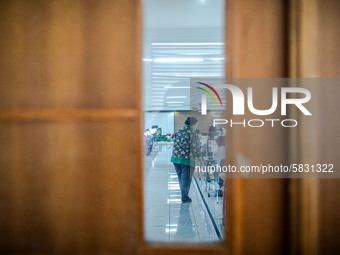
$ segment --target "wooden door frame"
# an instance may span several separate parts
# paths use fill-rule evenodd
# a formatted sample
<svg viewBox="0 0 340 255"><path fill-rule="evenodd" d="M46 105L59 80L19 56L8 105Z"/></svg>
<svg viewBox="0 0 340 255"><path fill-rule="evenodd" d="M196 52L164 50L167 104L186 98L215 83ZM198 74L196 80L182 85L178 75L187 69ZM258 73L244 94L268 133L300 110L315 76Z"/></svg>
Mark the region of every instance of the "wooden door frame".
<svg viewBox="0 0 340 255"><path fill-rule="evenodd" d="M245 232L247 228L245 219L249 213L244 206L243 200L248 194L249 190L245 189L248 180L242 179L227 179L227 195L225 199L227 205L225 239L222 243L214 245L204 244L181 245L165 244L146 244L144 237L144 224L143 213L141 213L140 221L139 236L139 254L172 254L176 251L176 254L213 254L247 254L252 247L246 248L248 235ZM276 17L277 13L280 13L281 20L276 21L277 26L282 25L282 29L276 32L283 41L285 29L283 24L285 17L284 18L285 4L281 1L264 1L265 3L257 1L243 1L242 5L239 0L226 0L226 9L225 13L226 27L226 46L227 58L226 73L227 77L240 78L244 77L253 78L254 73L241 70L240 66L245 59L240 59L241 47L238 42L248 39L242 32L242 26L237 22L250 12L244 7L257 5L258 7L251 14L255 16L262 6L267 7L267 17ZM266 75L265 64L256 77L284 77L286 72L285 59L284 63L280 63L278 67L273 67ZM272 43L267 46L267 50L273 54L273 58L277 55L276 50L280 56L286 50L281 46L285 44L284 42L278 45ZM143 162L139 172L140 181L140 210L144 213L143 200ZM283 219L280 218L282 214L279 214L277 223L280 230ZM240 134L233 134L231 139L238 139ZM282 180L282 187L286 187L288 181ZM262 21L260 16L260 21L255 24L255 28L260 29L258 26ZM236 155L232 155L232 161L236 164ZM263 246L265 246L265 240L259 239L259 241L263 241ZM276 203L285 203L284 199ZM281 244L285 240L277 240ZM271 222L277 222L274 217ZM256 45L253 45L254 49L256 52ZM285 188L284 189L281 192L285 193ZM284 198L286 194L281 194ZM248 62L244 64L249 66ZM276 251L277 253L285 251ZM142 150L140 153L142 158ZM276 249L280 249L281 245ZM269 241L271 237L268 237Z"/></svg>

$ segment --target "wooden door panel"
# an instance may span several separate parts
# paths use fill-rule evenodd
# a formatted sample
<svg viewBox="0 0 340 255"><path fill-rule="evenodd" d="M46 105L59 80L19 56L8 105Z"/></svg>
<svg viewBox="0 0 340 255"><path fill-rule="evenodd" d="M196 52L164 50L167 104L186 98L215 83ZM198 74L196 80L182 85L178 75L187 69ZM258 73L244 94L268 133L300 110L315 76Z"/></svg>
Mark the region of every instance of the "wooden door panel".
<svg viewBox="0 0 340 255"><path fill-rule="evenodd" d="M291 2L290 11L290 16L293 21L290 25L289 36L292 50L289 65L290 74L294 77L309 78L338 78L340 74L340 53L339 49L340 39L340 17L338 13L340 2L336 0L299 0ZM291 198L292 216L291 228L292 254L337 254L340 248L339 241L340 235L339 222L340 214L339 191L340 179L304 179L296 181L290 185L295 192ZM299 148L300 150L289 156L295 160L318 163L322 161L334 164L334 171L338 171L339 161L339 132L338 109L334 108L338 104L339 86L317 86L311 92L313 101L318 102L313 112L313 125L306 121L302 121L297 134L290 133L291 138L296 137L290 145L290 149ZM328 119L333 121L324 122Z"/></svg>
<svg viewBox="0 0 340 255"><path fill-rule="evenodd" d="M0 199L0 253L68 253L84 252L88 253L105 252L124 254L136 253L139 234L140 204L138 179L141 163L140 153L142 140L139 136L141 119L140 111L141 101L140 71L141 67L140 18L138 1L130 0L100 1L82 0L62 1L57 0L43 1L8 0L0 2Z"/></svg>
<svg viewBox="0 0 340 255"><path fill-rule="evenodd" d="M0 110L18 109L71 108L137 108L139 100L135 90L139 79L137 75L140 62L138 58L138 24L139 24L135 1L1 1L0 6L0 78L1 82L0 91Z"/></svg>
<svg viewBox="0 0 340 255"><path fill-rule="evenodd" d="M134 120L114 120L116 121L37 122L1 123L1 143L0 162L2 167L0 180L2 204L0 230L1 228L0 246L12 251L22 252L83 251L92 252L109 250L113 251L117 247L123 250L129 250L137 245L131 246L133 239L136 243L137 227L130 223L138 220L137 200L137 180L136 175L138 151L134 141L129 134L138 132L138 126Z"/></svg>
<svg viewBox="0 0 340 255"><path fill-rule="evenodd" d="M227 32L226 36L227 52L227 78L281 78L286 77L286 64L285 49L286 45L285 34L285 10L286 6L284 1L273 1L269 0L259 1L240 0L235 1L228 1L226 20ZM231 219L235 233L232 239L233 251L237 254L285 254L288 248L285 236L288 230L285 213L287 209L285 204L287 197L287 182L283 179L232 179L234 189L230 191L234 197L234 203L230 210L233 210ZM264 128L259 129L234 127L227 131L229 151L228 162L234 165L240 165L239 158L243 158L255 165L267 162L278 164L285 162L286 158L286 134L283 128ZM271 96L266 98L268 91L265 86L256 86L256 93L261 96L261 102L270 105ZM253 117L249 115L241 116L248 120ZM245 92L248 84L241 87Z"/></svg>

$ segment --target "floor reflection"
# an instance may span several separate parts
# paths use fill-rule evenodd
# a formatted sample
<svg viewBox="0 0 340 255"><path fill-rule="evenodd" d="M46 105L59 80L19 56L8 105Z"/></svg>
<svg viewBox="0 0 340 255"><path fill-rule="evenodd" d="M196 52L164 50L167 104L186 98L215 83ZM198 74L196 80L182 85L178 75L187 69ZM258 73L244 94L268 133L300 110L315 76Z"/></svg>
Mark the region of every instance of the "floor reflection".
<svg viewBox="0 0 340 255"><path fill-rule="evenodd" d="M145 204L144 208L145 222L145 237L147 241L154 242L184 242L188 243L205 242L214 242L219 241L209 216L199 194L194 181L192 182L189 195L192 199L192 203L185 204L181 203L181 195L176 172L173 165L170 161L172 146L168 143L158 143L157 146L150 155L145 158Z"/></svg>
<svg viewBox="0 0 340 255"><path fill-rule="evenodd" d="M191 217L189 211L190 204L188 203L184 204L182 203L180 207L180 209L178 223L176 235L176 237L181 239L184 238L191 238L196 236L195 232L193 228L192 218Z"/></svg>

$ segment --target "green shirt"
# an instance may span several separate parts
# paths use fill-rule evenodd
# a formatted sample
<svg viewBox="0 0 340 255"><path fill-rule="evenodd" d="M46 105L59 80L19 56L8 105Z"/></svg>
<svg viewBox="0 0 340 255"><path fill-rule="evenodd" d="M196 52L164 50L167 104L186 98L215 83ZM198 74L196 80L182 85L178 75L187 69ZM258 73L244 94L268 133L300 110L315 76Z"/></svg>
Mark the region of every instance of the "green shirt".
<svg viewBox="0 0 340 255"><path fill-rule="evenodd" d="M195 130L189 125L185 125L176 132L174 141L174 145L171 160L171 162L181 164L192 166L195 166L195 158L199 157L201 156L200 151L200 147L199 138Z"/></svg>

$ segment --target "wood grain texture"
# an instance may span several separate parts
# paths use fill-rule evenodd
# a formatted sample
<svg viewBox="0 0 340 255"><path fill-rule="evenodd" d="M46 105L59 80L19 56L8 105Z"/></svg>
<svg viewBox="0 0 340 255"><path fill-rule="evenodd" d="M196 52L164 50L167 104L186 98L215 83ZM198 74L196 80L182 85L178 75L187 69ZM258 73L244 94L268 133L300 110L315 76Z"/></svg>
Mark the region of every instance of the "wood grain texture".
<svg viewBox="0 0 340 255"><path fill-rule="evenodd" d="M138 150L133 139L129 139L129 133L136 133L138 128L135 120L118 120L101 122L84 122L48 123L35 122L23 123L1 123L1 166L6 166L1 170L0 186L7 189L2 188L1 197L7 198L2 204L0 227L1 231L0 246L4 252L4 247L13 252L86 252L93 253L107 251L133 252L137 245L137 225L130 222L137 222L138 210L137 204L137 180L136 175Z"/></svg>
<svg viewBox="0 0 340 255"><path fill-rule="evenodd" d="M227 66L227 78L281 78L287 76L286 59L286 37L285 1L272 1L268 0L262 1L243 1L228 1L226 18L227 29L226 40L228 61ZM232 250L234 254L285 254L288 248L286 236L287 232L286 217L287 181L280 179L240 179L231 181L234 189L230 191L234 197L231 210L232 219L231 226L233 234L230 238L232 243ZM257 129L232 127L227 131L229 151L228 162L234 165L240 165L239 159L243 158L249 161L254 165L266 162L276 164L281 164L286 161L287 146L285 129L281 128L265 128ZM262 103L269 105L266 88L256 88ZM242 90L246 91L248 84L240 85ZM251 115L245 115L244 119L251 119ZM227 115L232 116L231 112Z"/></svg>
<svg viewBox="0 0 340 255"><path fill-rule="evenodd" d="M33 121L38 120L55 121L75 119L93 120L97 120L124 119L130 119L137 118L139 112L136 110L123 109L121 110L98 110L84 109L82 110L35 110L27 111L23 110L13 111L0 111L0 121Z"/></svg>
<svg viewBox="0 0 340 255"><path fill-rule="evenodd" d="M141 226L139 220L141 216L140 181L142 162L141 154L142 142L138 134L142 126L141 101L141 21L139 1L130 0L100 1L61 0L43 1L8 0L0 2L0 212L0 254L34 253L45 254L85 253L137 254Z"/></svg>
<svg viewBox="0 0 340 255"><path fill-rule="evenodd" d="M138 108L138 96L135 85L139 79L135 76L139 70L136 64L138 52L137 24L136 1L96 1L80 0L64 1L14 0L12 1L1 1L0 16L0 29L1 33L0 42L0 109L5 110L57 108L57 109L80 108Z"/></svg>
<svg viewBox="0 0 340 255"><path fill-rule="evenodd" d="M310 78L339 78L340 54L339 48L340 40L340 17L338 13L340 2L335 0L293 0L290 9L290 15L296 22L296 30L291 30L289 35L291 39L291 47L295 49L289 63L290 72L293 77ZM338 179L307 179L305 180L296 180L291 184L292 196L292 228L293 232L292 239L292 254L335 254L340 250L339 241L340 236L339 225L340 212L339 201L340 183ZM313 101L317 102L313 110L313 125L308 121L302 120L297 134L291 134L295 141L291 145L295 151L298 147L298 152L292 160L304 162L312 162L323 161L332 162L336 167L340 164L338 155L339 147L339 113L335 107L338 103L338 86L319 86L312 88ZM325 124L324 119L332 120Z"/></svg>

